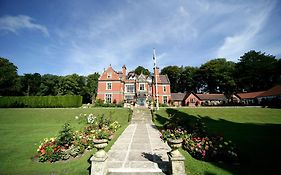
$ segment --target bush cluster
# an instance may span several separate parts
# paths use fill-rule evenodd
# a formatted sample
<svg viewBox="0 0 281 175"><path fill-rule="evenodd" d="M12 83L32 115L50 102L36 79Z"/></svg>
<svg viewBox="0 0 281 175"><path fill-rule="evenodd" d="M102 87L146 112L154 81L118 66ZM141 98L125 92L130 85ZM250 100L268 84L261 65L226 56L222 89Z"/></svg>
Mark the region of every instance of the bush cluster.
<svg viewBox="0 0 281 175"><path fill-rule="evenodd" d="M124 107L124 102L116 103L117 102L113 103L105 103L104 100L98 99L97 99L94 105L96 107Z"/></svg>
<svg viewBox="0 0 281 175"><path fill-rule="evenodd" d="M48 139L48 138L44 139L39 146L37 150L36 158L41 162L53 162L61 160L66 160L72 157L75 157L84 153L84 151L92 149L94 145L93 140L96 139L106 139L110 140L113 138L113 134L122 126L116 121L112 122L107 118L104 115L100 116L95 116L92 114L81 114L75 117L79 122L83 122L85 124L84 128L80 131L76 131L74 132L68 123L64 124L57 137Z"/></svg>
<svg viewBox="0 0 281 175"><path fill-rule="evenodd" d="M41 108L57 108L76 107L80 107L82 104L82 96L74 95L68 95L66 96L20 96L16 97L14 96L10 96L0 97L0 107L3 108L13 108L22 107Z"/></svg>
<svg viewBox="0 0 281 175"><path fill-rule="evenodd" d="M165 129L161 131L161 138L165 141L169 141L169 139L183 139L183 148L193 157L199 160L212 161L218 162L221 161L231 163L238 163L238 151L235 145L232 141L228 140L221 136L213 134L208 134L206 131L206 127L204 123L199 119L191 127L190 125L188 130L183 127L173 122L177 122L174 120L164 125Z"/></svg>

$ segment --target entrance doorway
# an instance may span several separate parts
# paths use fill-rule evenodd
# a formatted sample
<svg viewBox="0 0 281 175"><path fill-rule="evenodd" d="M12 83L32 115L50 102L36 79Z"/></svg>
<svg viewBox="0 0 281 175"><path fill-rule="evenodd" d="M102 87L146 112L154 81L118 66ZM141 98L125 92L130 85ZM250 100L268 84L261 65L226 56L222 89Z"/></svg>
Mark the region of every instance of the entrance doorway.
<svg viewBox="0 0 281 175"><path fill-rule="evenodd" d="M146 98L144 97L140 97L139 99L138 97L137 104L140 106L145 106L146 100Z"/></svg>

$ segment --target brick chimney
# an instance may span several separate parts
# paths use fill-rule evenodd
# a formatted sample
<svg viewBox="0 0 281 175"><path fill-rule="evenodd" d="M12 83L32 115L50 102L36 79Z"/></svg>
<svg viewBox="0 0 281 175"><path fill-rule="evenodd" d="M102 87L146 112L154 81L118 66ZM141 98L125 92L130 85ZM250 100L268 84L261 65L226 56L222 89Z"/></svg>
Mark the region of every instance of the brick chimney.
<svg viewBox="0 0 281 175"><path fill-rule="evenodd" d="M124 80L126 77L126 67L127 66L123 65L122 70L122 76Z"/></svg>
<svg viewBox="0 0 281 175"><path fill-rule="evenodd" d="M155 68L154 69L154 73L155 81L157 79L158 84L159 82L159 68L157 67Z"/></svg>

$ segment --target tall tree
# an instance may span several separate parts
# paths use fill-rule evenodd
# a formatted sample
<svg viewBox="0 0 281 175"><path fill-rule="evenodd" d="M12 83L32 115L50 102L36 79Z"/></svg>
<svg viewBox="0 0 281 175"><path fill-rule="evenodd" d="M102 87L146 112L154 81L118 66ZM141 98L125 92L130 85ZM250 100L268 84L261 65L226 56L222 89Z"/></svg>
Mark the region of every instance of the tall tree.
<svg viewBox="0 0 281 175"><path fill-rule="evenodd" d="M16 95L18 92L20 88L20 84L19 77L17 73L17 67L7 59L0 57L0 96L11 95Z"/></svg>
<svg viewBox="0 0 281 175"><path fill-rule="evenodd" d="M52 95L54 96L58 94L59 93L58 91L60 79L62 77L60 77L56 75L47 74L43 75L41 79L41 83L39 89L38 95L45 96Z"/></svg>
<svg viewBox="0 0 281 175"><path fill-rule="evenodd" d="M36 93L39 93L41 81L41 75L39 73L36 73L32 74L24 74L24 75L20 77L21 81L22 88L21 89L22 93L27 96L33 96L38 94Z"/></svg>
<svg viewBox="0 0 281 175"><path fill-rule="evenodd" d="M85 84L85 78L82 76L77 75L79 74L71 74L73 75L68 75L61 78L59 85L59 95L82 95L83 97L84 90L83 88Z"/></svg>
<svg viewBox="0 0 281 175"><path fill-rule="evenodd" d="M87 76L86 81L86 85L85 90L86 88L86 94L85 99L87 102L91 102L94 101L95 98L97 93L98 81L99 75L100 77L99 73L93 73L95 74L91 74Z"/></svg>
<svg viewBox="0 0 281 175"><path fill-rule="evenodd" d="M171 91L174 92L181 92L181 88L179 84L181 72L182 72L180 67L176 66L166 66L168 67L164 67L161 71L161 74L166 74L168 77L170 81L171 87Z"/></svg>
<svg viewBox="0 0 281 175"><path fill-rule="evenodd" d="M252 50L246 53L242 56L241 55L240 60L236 65L236 70L235 75L239 90L242 91L242 90L247 91L255 91L266 90L270 88L276 83L280 80L280 69L279 62L281 62L274 58L276 57L274 56L270 55Z"/></svg>
<svg viewBox="0 0 281 175"><path fill-rule="evenodd" d="M140 75L141 73L145 75L150 75L150 71L147 69L141 66L139 66L133 71L137 74Z"/></svg>
<svg viewBox="0 0 281 175"><path fill-rule="evenodd" d="M179 79L179 90L182 92L192 92L190 91L196 92L197 83L194 78L195 76L195 74L198 69L199 68L194 67L190 67L188 66L186 67L181 67L181 71Z"/></svg>
<svg viewBox="0 0 281 175"><path fill-rule="evenodd" d="M199 73L200 79L202 84L200 86L205 87L208 92L213 93L219 92L222 93L231 93L233 92L235 88L234 73L235 67L235 63L230 61L226 61L226 59L224 58L217 58L219 59L214 59L209 61L201 66L198 73Z"/></svg>

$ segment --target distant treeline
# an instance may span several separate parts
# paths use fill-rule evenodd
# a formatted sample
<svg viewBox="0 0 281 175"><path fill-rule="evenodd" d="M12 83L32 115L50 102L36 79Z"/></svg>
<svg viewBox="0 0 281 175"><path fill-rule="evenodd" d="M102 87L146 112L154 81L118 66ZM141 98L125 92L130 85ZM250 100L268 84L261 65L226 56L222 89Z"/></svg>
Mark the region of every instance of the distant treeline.
<svg viewBox="0 0 281 175"><path fill-rule="evenodd" d="M87 76L81 76L77 74L62 76L53 75L49 74L41 75L38 73L19 75L17 73L17 67L7 59L3 58L0 58L0 96L54 96L75 95L79 95L83 97L83 103L91 103L92 97L96 97L97 85L97 81L100 75L97 73L91 74Z"/></svg>
<svg viewBox="0 0 281 175"><path fill-rule="evenodd" d="M211 60L203 64L199 67L181 66L167 66L162 69L161 74L167 74L171 84L171 92L199 92L222 93L228 94L245 91L255 91L266 90L281 82L281 60L272 55L268 55L262 52L250 51L241 56L237 64L225 58L219 58ZM17 67L7 59L0 57L0 96L50 96L73 95L79 95L83 97L83 103L89 103L96 97L99 74L97 73L91 74L87 76L81 76L77 74L62 76L53 75L49 74L41 75L38 73L30 73L18 76L17 71ZM146 74L150 74L149 70L139 65L134 71L138 74L142 73Z"/></svg>
<svg viewBox="0 0 281 175"><path fill-rule="evenodd" d="M240 57L239 61L235 63L224 58L219 58L211 60L203 64L199 67L169 66L163 68L160 74L167 74L169 78L171 85L171 92L198 92L221 93L230 94L240 92L251 92L256 91L267 90L277 84L281 84L281 60L276 58L271 55L267 55L264 53L253 51L249 51Z"/></svg>

